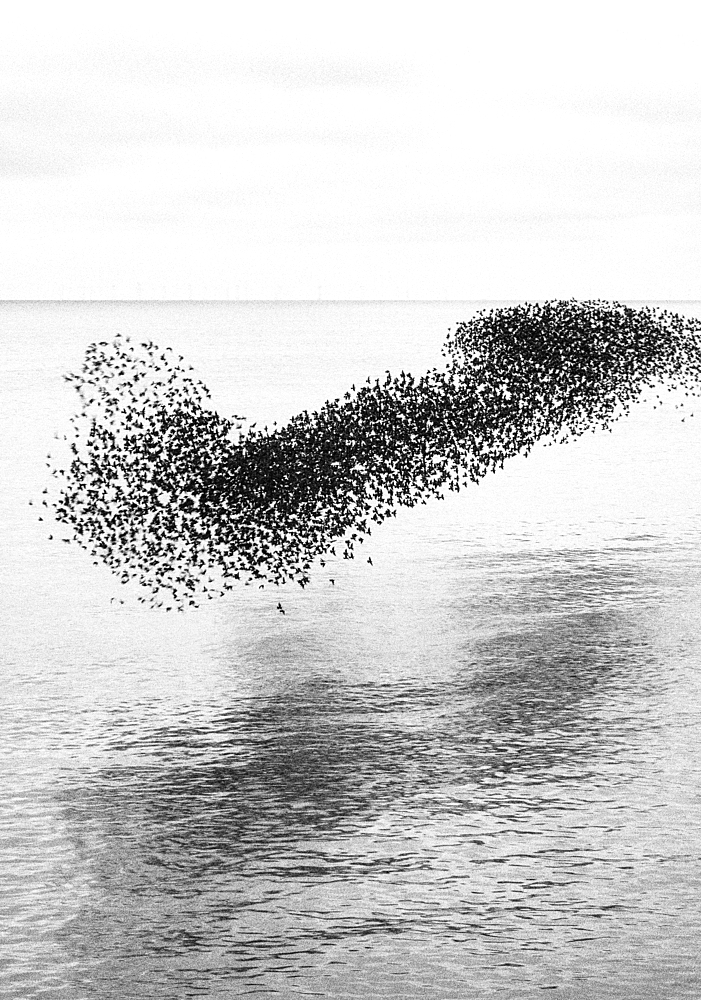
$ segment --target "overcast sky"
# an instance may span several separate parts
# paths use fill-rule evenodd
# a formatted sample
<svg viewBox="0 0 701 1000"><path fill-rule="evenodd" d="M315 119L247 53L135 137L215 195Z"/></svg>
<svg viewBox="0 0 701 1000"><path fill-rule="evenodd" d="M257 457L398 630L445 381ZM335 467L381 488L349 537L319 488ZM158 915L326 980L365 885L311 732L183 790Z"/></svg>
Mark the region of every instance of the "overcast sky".
<svg viewBox="0 0 701 1000"><path fill-rule="evenodd" d="M695 28L686 5L478 3L422 5L419 15L407 4L159 4L52 4L5 8L0 46L0 298L532 298L538 297L701 298L701 85Z"/></svg>

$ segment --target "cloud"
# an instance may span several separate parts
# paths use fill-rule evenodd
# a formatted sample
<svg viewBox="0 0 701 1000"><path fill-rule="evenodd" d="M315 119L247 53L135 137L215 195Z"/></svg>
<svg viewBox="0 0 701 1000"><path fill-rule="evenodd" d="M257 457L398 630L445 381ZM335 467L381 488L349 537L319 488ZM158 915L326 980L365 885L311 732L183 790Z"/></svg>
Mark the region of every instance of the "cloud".
<svg viewBox="0 0 701 1000"><path fill-rule="evenodd" d="M280 143L386 145L410 136L411 126L392 110L397 105L396 91L412 81L406 65L320 58L276 60L262 57L239 58L217 54L198 58L196 53L104 50L71 61L63 56L44 56L28 64L5 66L0 81L0 175L73 173L120 159L124 152L145 146L177 148L265 145Z"/></svg>
<svg viewBox="0 0 701 1000"><path fill-rule="evenodd" d="M261 80L286 88L308 87L367 88L402 86L412 81L421 67L420 60L396 57L374 58L367 55L345 56L337 52L299 53L275 53L252 50L239 50L233 45L226 50L217 48L201 49L194 46L178 46L101 44L94 47L54 51L38 50L29 57L8 53L3 56L3 66L15 76L22 75L122 82L126 81L162 85L191 85L210 81L225 85L241 81Z"/></svg>
<svg viewBox="0 0 701 1000"><path fill-rule="evenodd" d="M279 271L292 245L374 247L372 283L385 246L404 295L403 258L426 259L426 247L448 246L439 268L464 244L472 268L482 266L471 250L488 242L518 245L535 240L605 243L608 223L613 241L637 219L673 220L675 227L698 214L699 134L695 93L667 92L638 86L653 36L634 25L623 49L586 14L570 23L563 7L562 22L524 10L509 18L480 7L470 22L469 35L457 34L442 15L377 25L372 9L332 16L321 5L301 22L295 7L268 29L260 13L221 32L198 15L191 45L184 24L177 40L167 37L173 22L165 18L162 33L105 31L88 44L65 30L54 46L29 40L0 59L0 218L29 260L47 231L75 233L76 246L93 246L93 236L118 255L137 229L147 246L194 246L196 232L214 233L222 245L264 248L256 265ZM584 48L564 42L583 31ZM6 239L6 270L13 252ZM322 265L315 256L309 274Z"/></svg>
<svg viewBox="0 0 701 1000"><path fill-rule="evenodd" d="M622 120L628 120L660 127L689 127L701 130L701 93L648 93L644 95L624 92L617 94L600 94L570 102L574 107L587 112Z"/></svg>

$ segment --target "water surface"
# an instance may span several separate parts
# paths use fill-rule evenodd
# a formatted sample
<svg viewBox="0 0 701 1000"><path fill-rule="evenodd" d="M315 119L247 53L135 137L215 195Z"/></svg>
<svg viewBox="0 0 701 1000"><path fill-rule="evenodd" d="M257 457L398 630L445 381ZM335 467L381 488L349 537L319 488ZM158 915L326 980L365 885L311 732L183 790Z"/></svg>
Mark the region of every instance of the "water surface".
<svg viewBox="0 0 701 1000"><path fill-rule="evenodd" d="M41 494L52 433L64 427L75 405L60 373L78 364L89 340L119 331L150 335L191 358L222 410L278 422L339 394L353 381L403 367L417 374L437 363L446 328L475 307L463 303L271 304L5 304L0 309L3 336L0 547L3 613L0 730L3 800L0 809L0 982L7 997L361 996L443 998L535 995L546 989L564 997L697 997L699 993L701 765L700 429L669 407L642 407L613 431L557 449L540 448L468 492L400 514L366 542L373 567L361 560L316 573L311 588L283 591L286 616L275 613L279 593L248 588L183 616L153 612L78 549L50 542L27 499Z"/></svg>

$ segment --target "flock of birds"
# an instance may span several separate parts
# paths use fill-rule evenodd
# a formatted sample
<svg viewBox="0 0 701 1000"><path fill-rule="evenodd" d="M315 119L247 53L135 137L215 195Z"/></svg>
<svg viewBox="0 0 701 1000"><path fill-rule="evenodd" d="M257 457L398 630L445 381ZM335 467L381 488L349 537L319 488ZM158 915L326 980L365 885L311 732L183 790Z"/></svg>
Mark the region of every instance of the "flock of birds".
<svg viewBox="0 0 701 1000"><path fill-rule="evenodd" d="M355 559L365 538L400 506L412 506L476 482L518 453L527 453L538 440L565 441L590 429L608 428L649 388L658 392L663 385L697 395L701 381L701 321L663 311L603 302L552 301L483 311L448 334L442 365L417 378L405 373L368 382L312 413L304 411L283 427L259 429L238 416L222 417L211 408L209 391L171 350L121 337L90 345L80 372L68 376L82 404L65 439L69 457L65 468L49 464L58 489L51 503L56 518L94 559L106 563L124 584L137 580L145 589L140 600L178 611L241 585L309 584L315 561L323 568L331 558Z"/></svg>

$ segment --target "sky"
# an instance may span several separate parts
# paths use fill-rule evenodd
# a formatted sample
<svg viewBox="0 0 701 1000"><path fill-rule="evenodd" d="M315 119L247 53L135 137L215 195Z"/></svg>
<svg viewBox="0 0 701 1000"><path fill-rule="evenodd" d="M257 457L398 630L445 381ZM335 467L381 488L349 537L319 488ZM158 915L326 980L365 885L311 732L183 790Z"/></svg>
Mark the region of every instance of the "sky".
<svg viewBox="0 0 701 1000"><path fill-rule="evenodd" d="M386 4L376 3L82 4L16 4L4 12L0 52L0 298L89 299L521 299L531 298L701 299L701 82L689 4L541 3Z"/></svg>

